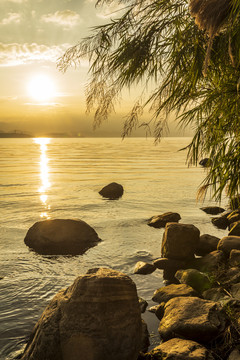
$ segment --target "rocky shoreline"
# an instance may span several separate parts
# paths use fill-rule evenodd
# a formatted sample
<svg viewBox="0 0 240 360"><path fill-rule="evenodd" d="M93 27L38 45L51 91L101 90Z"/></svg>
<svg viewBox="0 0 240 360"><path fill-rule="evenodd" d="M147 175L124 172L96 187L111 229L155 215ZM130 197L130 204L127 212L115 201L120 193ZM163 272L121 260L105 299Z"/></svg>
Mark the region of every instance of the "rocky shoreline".
<svg viewBox="0 0 240 360"><path fill-rule="evenodd" d="M91 269L84 275L78 277L72 285L56 294L36 324L24 351L18 358L24 360L119 360L236 360L240 358L240 236L237 232L239 225L238 209L226 213L219 209L205 210L209 214L223 213L217 218L224 218L228 223L230 234L220 239L207 233L200 236L200 232L194 225L177 223L181 218L179 214L169 212L152 218L148 222L148 226L165 227L161 249L161 258L155 259L152 263L138 262L134 270L134 274L146 275L158 270L162 271L166 285L154 291L152 299L157 304L147 309L148 303L137 296L136 285L128 276L111 269L102 268ZM154 313L159 320L159 345L149 351L149 336L146 323L141 319L141 314L147 310ZM57 225L62 236L64 232L61 227L64 220L59 219ZM86 230L95 236L93 247L99 239L92 229ZM84 250L90 247L84 238ZM41 236L46 242L46 236L41 232ZM56 223L54 223L54 233L56 233ZM47 232L51 235L51 231L47 227ZM86 223L79 225L86 227ZM231 233L235 228L235 235ZM39 227L37 233L39 237Z"/></svg>

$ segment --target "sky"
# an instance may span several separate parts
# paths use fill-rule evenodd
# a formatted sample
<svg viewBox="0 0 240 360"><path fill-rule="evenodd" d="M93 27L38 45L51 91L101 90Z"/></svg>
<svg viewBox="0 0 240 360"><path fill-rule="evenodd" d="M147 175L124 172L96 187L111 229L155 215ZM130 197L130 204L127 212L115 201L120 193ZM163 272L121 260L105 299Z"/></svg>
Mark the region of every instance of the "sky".
<svg viewBox="0 0 240 360"><path fill-rule="evenodd" d="M57 60L70 47L76 44L84 37L88 35L92 27L107 22L112 17L113 9L105 8L96 8L94 0L0 0L0 76L1 80L0 93L0 131L27 131L37 136L53 133L65 133L84 136L120 136L125 114L135 100L134 95L127 94L121 105L111 119L94 132L92 131L93 114L86 115L85 97L84 91L88 77L88 63L84 60L77 69L71 67L64 75L56 68ZM143 130L139 130L134 135L144 135ZM177 131L172 131L172 135L176 135Z"/></svg>

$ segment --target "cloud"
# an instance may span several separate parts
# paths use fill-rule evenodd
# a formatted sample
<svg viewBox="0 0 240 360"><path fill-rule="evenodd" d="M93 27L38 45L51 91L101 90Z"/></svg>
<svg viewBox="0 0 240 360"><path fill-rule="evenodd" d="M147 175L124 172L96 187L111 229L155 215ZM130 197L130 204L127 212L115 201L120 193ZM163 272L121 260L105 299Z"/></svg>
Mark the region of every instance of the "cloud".
<svg viewBox="0 0 240 360"><path fill-rule="evenodd" d="M60 46L48 46L34 43L30 44L26 43L25 44L13 43L8 44L0 43L0 67L7 66L14 66L28 64L36 62L44 62L48 61L56 63L56 61L70 45L68 44L64 44Z"/></svg>
<svg viewBox="0 0 240 360"><path fill-rule="evenodd" d="M0 21L0 25L6 25L14 23L20 23L21 17L21 15L17 13L8 13L7 17L6 17Z"/></svg>
<svg viewBox="0 0 240 360"><path fill-rule="evenodd" d="M41 20L47 23L54 23L58 25L67 27L69 28L74 26L80 21L80 17L79 14L73 11L69 10L65 10L61 11L57 11L54 13L50 13L42 16Z"/></svg>

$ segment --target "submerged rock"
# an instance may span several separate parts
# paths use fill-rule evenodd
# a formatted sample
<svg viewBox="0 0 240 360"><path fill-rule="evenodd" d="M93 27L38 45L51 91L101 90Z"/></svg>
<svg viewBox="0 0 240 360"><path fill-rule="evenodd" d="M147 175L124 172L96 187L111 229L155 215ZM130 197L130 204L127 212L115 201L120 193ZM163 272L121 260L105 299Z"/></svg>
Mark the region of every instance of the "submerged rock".
<svg viewBox="0 0 240 360"><path fill-rule="evenodd" d="M113 182L103 187L99 192L99 194L106 198L111 199L109 200L114 200L119 198L122 197L124 190L122 185L114 182Z"/></svg>
<svg viewBox="0 0 240 360"><path fill-rule="evenodd" d="M110 269L101 268L90 270L86 275L78 277L70 287L65 290L61 290L52 300L41 316L34 329L23 355L22 360L77 360L81 359L88 360L136 360L141 347L142 331L142 323L136 288L132 280L126 275Z"/></svg>
<svg viewBox="0 0 240 360"><path fill-rule="evenodd" d="M220 214L218 213L222 213L226 210L218 206L207 206L209 207L205 207L199 208L203 211L208 214L215 215Z"/></svg>
<svg viewBox="0 0 240 360"><path fill-rule="evenodd" d="M164 316L161 321L158 329L161 337L165 340L175 337L181 337L203 343L213 340L213 338L219 335L221 331L223 331L225 327L225 320L219 307L215 302L205 300L195 297L177 297L168 301L165 306Z"/></svg>
<svg viewBox="0 0 240 360"><path fill-rule="evenodd" d="M97 233L92 227L82 220L60 219L55 219L53 220L48 220L37 222L28 230L24 240L25 244L40 254L49 255L73 255L82 254L90 248L96 245L100 240Z"/></svg>
<svg viewBox="0 0 240 360"><path fill-rule="evenodd" d="M188 297L192 296L195 297L198 295L195 290L191 287L185 284L172 284L160 288L155 291L152 300L155 302L159 303L159 304L163 302L165 303L171 299L175 297Z"/></svg>
<svg viewBox="0 0 240 360"><path fill-rule="evenodd" d="M156 228L160 228L165 227L165 225L169 222L175 222L177 223L181 218L181 217L178 213L168 212L160 215L154 216L149 220L148 225Z"/></svg>
<svg viewBox="0 0 240 360"><path fill-rule="evenodd" d="M163 235L162 246L162 257L185 261L188 259L194 258L194 254L198 245L200 233L199 229L198 229L193 225L188 224L168 223L166 226L165 231Z"/></svg>

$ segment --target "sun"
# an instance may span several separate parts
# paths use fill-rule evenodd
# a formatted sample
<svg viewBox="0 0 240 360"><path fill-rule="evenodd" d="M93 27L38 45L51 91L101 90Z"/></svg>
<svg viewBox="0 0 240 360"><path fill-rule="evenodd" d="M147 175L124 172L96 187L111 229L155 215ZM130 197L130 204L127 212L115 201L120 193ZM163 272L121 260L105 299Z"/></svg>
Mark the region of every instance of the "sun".
<svg viewBox="0 0 240 360"><path fill-rule="evenodd" d="M31 98L40 103L47 102L51 100L56 96L56 92L55 85L52 79L48 75L42 74L37 74L32 77L29 81L27 85L27 88L28 94Z"/></svg>

